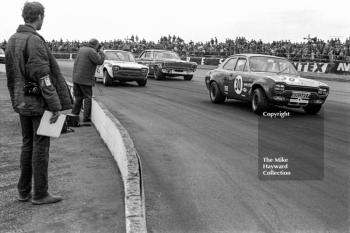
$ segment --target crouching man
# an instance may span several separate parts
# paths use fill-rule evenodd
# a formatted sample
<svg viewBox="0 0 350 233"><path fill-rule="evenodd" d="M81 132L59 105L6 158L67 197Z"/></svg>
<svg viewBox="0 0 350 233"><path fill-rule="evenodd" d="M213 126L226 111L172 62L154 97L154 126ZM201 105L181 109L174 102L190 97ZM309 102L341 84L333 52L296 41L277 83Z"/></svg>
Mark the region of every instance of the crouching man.
<svg viewBox="0 0 350 233"><path fill-rule="evenodd" d="M83 122L91 122L91 108L92 88L95 84L95 73L97 65L102 65L105 59L105 55L102 50L101 46L97 39L91 39L87 45L80 48L76 59L74 64L73 71L73 90L75 99L74 106L72 112L73 115L79 115L82 107L83 99L84 101L84 107Z"/></svg>

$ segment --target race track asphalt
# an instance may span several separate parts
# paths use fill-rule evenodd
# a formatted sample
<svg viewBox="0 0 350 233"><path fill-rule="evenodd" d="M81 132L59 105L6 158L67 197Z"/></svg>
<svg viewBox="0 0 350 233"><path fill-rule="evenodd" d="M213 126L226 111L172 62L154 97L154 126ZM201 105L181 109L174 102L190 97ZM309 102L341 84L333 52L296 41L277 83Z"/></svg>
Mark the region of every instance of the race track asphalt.
<svg viewBox="0 0 350 233"><path fill-rule="evenodd" d="M248 104L237 101L228 101L220 105L211 104L204 82L205 70L198 69L192 81L185 81L181 78L174 78L163 81L156 81L150 78L146 87L139 87L134 83L105 87L101 84L96 85L94 93L124 125L133 139L142 161L146 203L147 227L150 232L349 232L349 200L350 86L350 82L340 82L324 81L330 85L331 93L321 113L316 116L309 116L298 110L288 110L291 116L283 119L272 119L260 117L253 114ZM297 174L292 180L263 180L258 177L259 156L274 156L295 157L298 161L290 161L291 170ZM60 65L65 76L69 79L72 73L72 63L60 61ZM275 108L270 111L285 111L286 109Z"/></svg>

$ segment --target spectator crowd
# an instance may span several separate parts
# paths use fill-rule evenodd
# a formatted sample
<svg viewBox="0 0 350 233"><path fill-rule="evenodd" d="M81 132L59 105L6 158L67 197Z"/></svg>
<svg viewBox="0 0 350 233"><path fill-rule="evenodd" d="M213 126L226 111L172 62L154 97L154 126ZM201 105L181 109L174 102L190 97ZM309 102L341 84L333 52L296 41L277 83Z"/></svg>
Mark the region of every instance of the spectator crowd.
<svg viewBox="0 0 350 233"><path fill-rule="evenodd" d="M234 39L227 38L224 42L219 42L216 37L206 42L195 42L191 41L187 43L178 36L163 36L156 42L141 39L137 36L132 35L131 37L123 40L120 39L107 41L101 41L105 49L116 49L130 51L137 55L145 49L163 49L175 51L182 57L192 56L218 57L226 57L233 54L244 53L255 53L273 55L284 57L296 61L306 61L333 62L337 61L350 62L350 37L343 42L338 39L333 39L325 41L317 38L304 38L305 42L275 41L267 43L260 40L248 40L244 37L238 37ZM47 41L48 45L53 53L76 53L81 46L87 43L87 41L65 41L61 40L57 40ZM6 41L3 41L0 45L4 50L6 47Z"/></svg>

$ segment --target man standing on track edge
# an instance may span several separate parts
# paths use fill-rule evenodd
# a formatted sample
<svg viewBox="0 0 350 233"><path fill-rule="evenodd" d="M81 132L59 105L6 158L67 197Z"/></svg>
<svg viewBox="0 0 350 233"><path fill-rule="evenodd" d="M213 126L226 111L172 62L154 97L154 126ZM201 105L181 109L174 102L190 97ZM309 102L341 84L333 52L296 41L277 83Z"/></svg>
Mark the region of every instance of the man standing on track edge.
<svg viewBox="0 0 350 233"><path fill-rule="evenodd" d="M87 45L80 48L76 59L74 63L73 72L73 89L75 100L74 106L72 112L73 115L79 115L82 107L83 99L84 101L84 107L83 122L90 122L91 112L91 108L92 88L95 84L95 73L97 65L102 65L105 59L105 55L103 51L102 52L102 47L99 43L97 39L91 39Z"/></svg>
<svg viewBox="0 0 350 233"><path fill-rule="evenodd" d="M54 113L49 122L53 123L57 121L60 111L72 108L72 100L65 80L61 73L58 65L43 37L35 31L41 29L44 17L44 8L42 4L38 2L26 2L21 13L26 25L19 25L16 33L10 37L6 50L6 66L7 84L14 110L19 114L22 131L23 142L21 150L20 164L21 172L18 183L19 201L27 201L31 200L32 204L47 204L59 202L63 199L58 196L54 196L48 193L48 167L49 157L50 137L37 135L37 130L39 126L41 118L46 109ZM33 196L31 192L32 186L32 176L33 178Z"/></svg>

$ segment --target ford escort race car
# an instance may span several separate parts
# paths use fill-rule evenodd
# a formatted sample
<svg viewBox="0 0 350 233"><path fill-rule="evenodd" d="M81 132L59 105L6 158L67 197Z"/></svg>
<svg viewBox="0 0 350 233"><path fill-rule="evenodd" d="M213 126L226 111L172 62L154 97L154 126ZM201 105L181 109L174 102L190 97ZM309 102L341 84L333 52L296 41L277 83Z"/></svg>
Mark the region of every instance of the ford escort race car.
<svg viewBox="0 0 350 233"><path fill-rule="evenodd" d="M165 50L145 50L139 55L138 63L146 65L149 67L149 74L154 76L153 77L157 80L163 79L167 76L173 77L176 76L183 76L185 80L191 80L195 71L197 67L197 63L193 62L182 61L178 54L174 52Z"/></svg>
<svg viewBox="0 0 350 233"><path fill-rule="evenodd" d="M294 66L286 58L256 54L238 54L228 58L215 69L208 72L205 78L206 85L209 91L210 98L213 103L221 103L228 99L236 99L246 101L250 101L253 112L260 114L267 110L272 105L278 105L298 108L302 107L306 113L313 114L317 114L325 102L329 92L329 87L327 84L314 80L307 79L300 77Z"/></svg>
<svg viewBox="0 0 350 233"><path fill-rule="evenodd" d="M132 53L126 51L116 50L104 50L106 57L104 63L96 68L95 77L97 82L102 81L105 86L109 86L115 81L123 82L127 82L136 81L139 86L145 86L147 82L147 77L149 70L147 66L136 63L135 59Z"/></svg>

